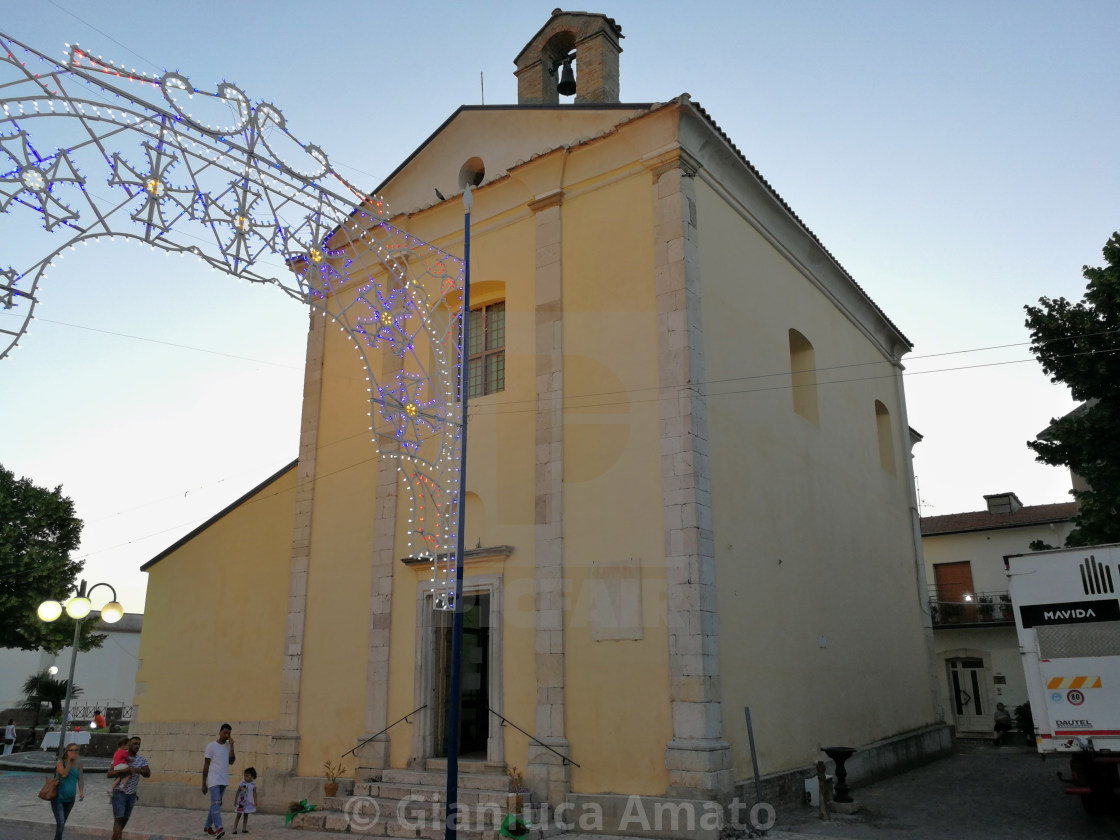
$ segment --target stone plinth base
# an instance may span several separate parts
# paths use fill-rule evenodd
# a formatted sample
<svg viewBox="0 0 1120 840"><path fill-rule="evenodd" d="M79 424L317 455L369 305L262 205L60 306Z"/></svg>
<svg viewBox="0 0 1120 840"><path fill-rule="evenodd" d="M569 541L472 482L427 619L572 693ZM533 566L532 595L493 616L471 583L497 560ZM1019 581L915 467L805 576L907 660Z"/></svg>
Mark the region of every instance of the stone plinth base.
<svg viewBox="0 0 1120 840"><path fill-rule="evenodd" d="M275 814L286 814L290 801L306 799L320 806L324 801L323 778L283 776L276 774L268 774L267 785L258 789L257 800L257 810L262 813ZM201 794L199 783L161 783L143 780L139 790L142 804L149 806L194 809L204 813L207 801ZM234 790L227 790L223 810L232 820Z"/></svg>
<svg viewBox="0 0 1120 840"><path fill-rule="evenodd" d="M665 766L669 771L668 795L683 799L716 800L726 800L730 797L733 779L730 746L727 742L719 739L674 739L665 748Z"/></svg>
<svg viewBox="0 0 1120 840"><path fill-rule="evenodd" d="M529 746L528 759L525 775L525 783L532 795L534 802L556 804L564 802L570 789L570 765L566 764L562 758L550 750L531 742ZM563 755L571 753L568 741L563 738L542 738L542 742Z"/></svg>
<svg viewBox="0 0 1120 840"><path fill-rule="evenodd" d="M376 775L389 766L389 749L390 745L388 735L384 733L376 738L367 742L368 735L358 739L356 751L353 755L355 770L353 775L355 779L361 781Z"/></svg>

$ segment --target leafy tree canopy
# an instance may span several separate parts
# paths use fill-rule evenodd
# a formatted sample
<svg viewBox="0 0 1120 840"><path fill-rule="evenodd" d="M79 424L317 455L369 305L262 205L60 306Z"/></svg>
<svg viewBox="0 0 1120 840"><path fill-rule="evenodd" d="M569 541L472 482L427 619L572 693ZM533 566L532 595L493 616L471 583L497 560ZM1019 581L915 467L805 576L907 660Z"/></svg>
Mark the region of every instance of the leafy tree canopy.
<svg viewBox="0 0 1120 840"><path fill-rule="evenodd" d="M69 557L79 544L82 522L75 517L72 500L62 495L61 487L50 490L36 486L27 478L16 479L12 472L0 465L0 647L30 650L44 649L55 652L72 644L74 623L65 613L54 622L44 623L36 615L37 606L44 600L64 600L72 591L82 565ZM83 624L80 649L99 647L105 636L91 633L94 621L88 620Z"/></svg>
<svg viewBox="0 0 1120 840"><path fill-rule="evenodd" d="M1066 384L1082 406L1065 417L1053 420L1050 427L1037 439L1026 444L1036 453L1036 460L1046 464L1067 466L1085 480L1091 489L1072 493L1080 506L1074 529L1065 541L1068 546L1120 542L1120 359L1120 232L1114 233L1103 247L1104 267L1083 267L1083 277L1089 282L1082 300L1074 304L1064 298L1041 298L1038 306L1026 306L1026 323L1031 335L1031 349L1053 382Z"/></svg>

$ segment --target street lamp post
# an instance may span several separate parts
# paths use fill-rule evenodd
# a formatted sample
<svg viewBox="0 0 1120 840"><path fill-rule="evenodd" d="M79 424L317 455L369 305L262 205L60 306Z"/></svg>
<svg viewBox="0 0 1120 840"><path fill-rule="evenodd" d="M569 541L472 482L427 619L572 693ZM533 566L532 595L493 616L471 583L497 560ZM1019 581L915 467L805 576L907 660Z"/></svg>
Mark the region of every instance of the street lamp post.
<svg viewBox="0 0 1120 840"><path fill-rule="evenodd" d="M45 601L39 605L37 612L39 618L45 622L51 622L58 619L64 610L74 621L74 633L67 685L62 716L62 723L58 751L59 759L64 753L66 742L66 734L73 689L73 685L76 661L80 640L80 632L83 619L90 613L92 608L89 596L94 589L103 586L109 588L112 593L112 600L101 609L101 619L108 623L114 623L120 620L123 615L123 607L118 601L114 587L106 583L97 583L87 588L87 582L82 580L75 595L63 603L56 601Z"/></svg>

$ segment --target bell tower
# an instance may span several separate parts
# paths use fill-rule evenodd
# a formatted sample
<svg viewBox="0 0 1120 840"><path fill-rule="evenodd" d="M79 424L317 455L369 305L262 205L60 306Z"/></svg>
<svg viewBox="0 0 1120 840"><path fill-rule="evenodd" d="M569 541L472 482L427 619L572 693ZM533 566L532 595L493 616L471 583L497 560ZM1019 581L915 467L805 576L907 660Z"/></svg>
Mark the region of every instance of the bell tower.
<svg viewBox="0 0 1120 840"><path fill-rule="evenodd" d="M575 84L575 104L619 102L619 55L622 51L619 42L623 37L620 26L611 18L599 13L567 12L557 8L546 23L515 58L519 105L559 105L561 92L558 87L562 79L569 79L574 62Z"/></svg>

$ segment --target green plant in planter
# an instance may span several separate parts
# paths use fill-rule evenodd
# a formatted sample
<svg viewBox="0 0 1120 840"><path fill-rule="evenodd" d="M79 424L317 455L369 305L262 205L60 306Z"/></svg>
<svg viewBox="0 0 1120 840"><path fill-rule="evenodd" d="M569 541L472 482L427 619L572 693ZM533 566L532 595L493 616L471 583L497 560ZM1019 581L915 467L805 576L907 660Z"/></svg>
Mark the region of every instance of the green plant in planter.
<svg viewBox="0 0 1120 840"><path fill-rule="evenodd" d="M981 595L978 599L978 612L980 621L991 621L994 611L993 599L989 596Z"/></svg>
<svg viewBox="0 0 1120 840"><path fill-rule="evenodd" d="M941 612L945 623L959 623L964 613L965 604L956 602L941 602Z"/></svg>

